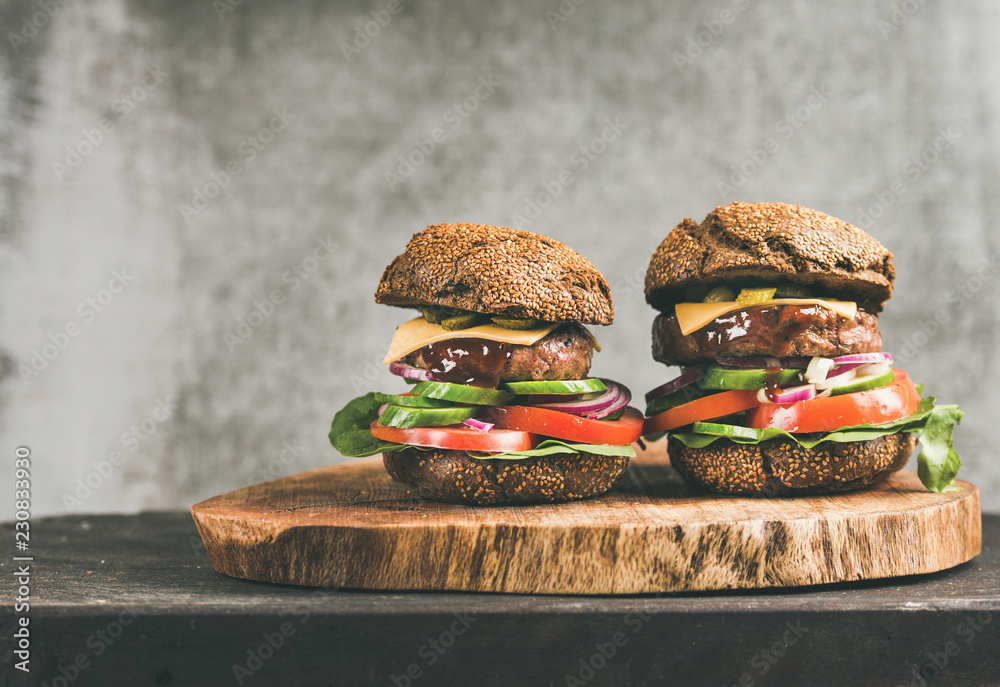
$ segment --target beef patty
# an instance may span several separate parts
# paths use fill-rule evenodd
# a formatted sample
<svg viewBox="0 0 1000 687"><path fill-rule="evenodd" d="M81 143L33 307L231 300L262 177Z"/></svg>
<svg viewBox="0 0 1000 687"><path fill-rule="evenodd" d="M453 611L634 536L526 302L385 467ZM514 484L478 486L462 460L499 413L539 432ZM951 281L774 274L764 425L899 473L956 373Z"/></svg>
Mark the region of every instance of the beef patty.
<svg viewBox="0 0 1000 687"><path fill-rule="evenodd" d="M876 316L859 309L853 319L847 319L828 309L819 306L767 305L726 314L687 336L682 336L676 315L671 312L661 313L653 322L653 355L656 360L669 365L695 364L720 357L793 357L832 356L881 351L881 339Z"/></svg>
<svg viewBox="0 0 1000 687"><path fill-rule="evenodd" d="M558 328L530 346L502 344L506 354L499 375L499 382L577 379L585 378L589 371L594 350L594 341L582 327L576 324L568 323ZM418 368L432 369L435 363L428 354L428 346L413 352L404 361ZM443 380L452 381L451 376L461 383L463 360L457 360L455 369L447 375L439 375Z"/></svg>

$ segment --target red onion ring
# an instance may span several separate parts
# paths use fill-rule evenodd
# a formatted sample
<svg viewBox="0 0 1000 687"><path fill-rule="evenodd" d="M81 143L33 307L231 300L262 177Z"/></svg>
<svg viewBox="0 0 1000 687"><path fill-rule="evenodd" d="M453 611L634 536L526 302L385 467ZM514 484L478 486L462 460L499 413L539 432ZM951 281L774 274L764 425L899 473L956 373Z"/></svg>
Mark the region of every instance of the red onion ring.
<svg viewBox="0 0 1000 687"><path fill-rule="evenodd" d="M631 399L631 393L627 387L612 380L601 378L602 383L606 384L607 390L597 397L592 399L540 404L535 407L560 411L582 416L591 419L598 419L612 414L626 407Z"/></svg>
<svg viewBox="0 0 1000 687"><path fill-rule="evenodd" d="M836 366L852 363L868 364L869 363L886 363L893 364L894 360L891 354L880 352L874 353L866 353L845 355L832 358Z"/></svg>
<svg viewBox="0 0 1000 687"><path fill-rule="evenodd" d="M398 361L395 361L389 364L389 371L393 374L405 378L420 381L424 381L439 382L443 381L428 370L415 367Z"/></svg>
<svg viewBox="0 0 1000 687"><path fill-rule="evenodd" d="M495 424L493 423L484 422L474 418L469 418L463 421L463 424L477 430L484 431L489 431L494 428Z"/></svg>
<svg viewBox="0 0 1000 687"><path fill-rule="evenodd" d="M802 358L788 357L784 358L762 357L749 357L745 358L727 357L721 357L716 359L717 363L724 366L733 367L760 368L807 369L810 358Z"/></svg>
<svg viewBox="0 0 1000 687"><path fill-rule="evenodd" d="M668 382L650 391L645 394L645 399L647 403L655 399L674 392L699 380L704 377L704 370L699 367L694 367L684 372L679 376Z"/></svg>

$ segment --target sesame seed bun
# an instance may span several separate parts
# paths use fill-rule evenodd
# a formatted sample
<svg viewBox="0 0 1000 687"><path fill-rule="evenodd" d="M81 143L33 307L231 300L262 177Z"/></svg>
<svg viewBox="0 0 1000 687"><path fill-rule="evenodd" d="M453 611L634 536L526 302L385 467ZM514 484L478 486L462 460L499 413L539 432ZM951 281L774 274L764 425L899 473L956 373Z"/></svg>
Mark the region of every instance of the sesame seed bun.
<svg viewBox="0 0 1000 687"><path fill-rule="evenodd" d="M385 271L375 293L375 302L402 307L436 305L463 310L521 318L532 318L552 322L575 322L607 325L613 323L613 306L609 287L603 276L588 260L558 241L525 231L475 224L443 224L430 226L412 237L403 253L395 258Z"/></svg>
<svg viewBox="0 0 1000 687"><path fill-rule="evenodd" d="M726 283L766 283L787 282L813 287L818 295L856 301L865 310L878 314L890 297L895 274L891 253L864 231L844 221L802 206L773 203L736 203L715 208L700 225L686 218L669 233L653 254L645 278L646 302L664 312L678 302L684 302L688 288Z"/></svg>
<svg viewBox="0 0 1000 687"><path fill-rule="evenodd" d="M668 441L668 453L672 465L686 480L712 491L729 494L792 495L840 492L858 489L880 480L905 466L916 444L916 434L898 433L864 441L843 443L824 442L809 450L789 439L775 439L756 444L739 444L722 438L703 448L690 448L671 435Z"/></svg>
<svg viewBox="0 0 1000 687"><path fill-rule="evenodd" d="M462 451L407 449L383 454L384 467L393 479L416 489L421 497L433 500L472 505L513 505L569 501L601 495L615 485L628 466L628 457L607 457L584 453L576 454L562 454L518 460L495 460L474 458Z"/></svg>

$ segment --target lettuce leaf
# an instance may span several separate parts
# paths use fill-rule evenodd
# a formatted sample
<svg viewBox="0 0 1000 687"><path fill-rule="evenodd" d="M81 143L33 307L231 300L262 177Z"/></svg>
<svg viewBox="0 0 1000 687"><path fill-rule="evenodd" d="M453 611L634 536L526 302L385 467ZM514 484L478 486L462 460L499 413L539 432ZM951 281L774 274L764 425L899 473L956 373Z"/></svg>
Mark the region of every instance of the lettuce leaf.
<svg viewBox="0 0 1000 687"><path fill-rule="evenodd" d="M561 454L588 453L610 457L617 456L635 457L635 451L631 445L620 446L614 445L596 445L577 443L569 443L556 439L544 439L536 448L525 451L496 454L469 452L470 457L485 459L519 460L527 458Z"/></svg>
<svg viewBox="0 0 1000 687"><path fill-rule="evenodd" d="M345 457L363 457L385 452L390 452L403 449L406 445L383 441L373 436L370 431L370 425L378 416L378 409L381 404L375 399L374 392L354 399L336 414L332 422L329 439L334 448Z"/></svg>
<svg viewBox="0 0 1000 687"><path fill-rule="evenodd" d="M961 421L963 414L957 405L935 405L935 397L924 397L913 414L894 422L880 425L869 424L843 427L828 433L795 435L776 428L756 429L732 425L706 422L694 423L688 431L670 432L672 436L691 448L705 447L722 438L741 444L755 444L777 438L788 438L809 449L827 441L841 443L869 440L899 432L919 433L922 449L918 459L918 474L925 487L938 493L949 488L961 465L960 459L953 447L953 428Z"/></svg>
<svg viewBox="0 0 1000 687"><path fill-rule="evenodd" d="M957 405L936 406L928 417L920 435L922 451L918 459L918 474L922 482L928 489L938 492L958 489L951 485L961 466L961 461L953 446L953 434L955 425L959 424L964 414Z"/></svg>
<svg viewBox="0 0 1000 687"><path fill-rule="evenodd" d="M345 457L362 457L409 448L429 449L380 440L373 436L370 431L371 424L378 416L379 401L375 399L374 393L368 393L349 402L333 419L329 435L329 439L334 448ZM531 457L583 452L606 456L636 456L632 446L613 446L570 443L555 439L545 439L535 448L527 451L496 454L469 452L470 456L483 459L519 460Z"/></svg>

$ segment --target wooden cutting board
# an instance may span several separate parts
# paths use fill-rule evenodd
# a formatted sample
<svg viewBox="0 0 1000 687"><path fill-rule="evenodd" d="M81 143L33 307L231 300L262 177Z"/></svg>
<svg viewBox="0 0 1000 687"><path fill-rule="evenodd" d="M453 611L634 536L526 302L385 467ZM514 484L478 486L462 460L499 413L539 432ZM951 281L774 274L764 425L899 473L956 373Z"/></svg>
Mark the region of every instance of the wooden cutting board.
<svg viewBox="0 0 1000 687"><path fill-rule="evenodd" d="M683 483L663 455L651 451L636 458L617 487L600 498L563 504L513 507L470 507L429 502L390 480L377 457L326 467L230 492L195 505L191 511L215 569L230 576L285 584L395 590L451 590L559 594L621 594L796 586L927 573L952 567L976 557L981 548L981 518L978 488L957 480L958 490L938 495L924 490L914 472L901 472L869 490L838 495L785 498L751 498L708 494Z"/></svg>

